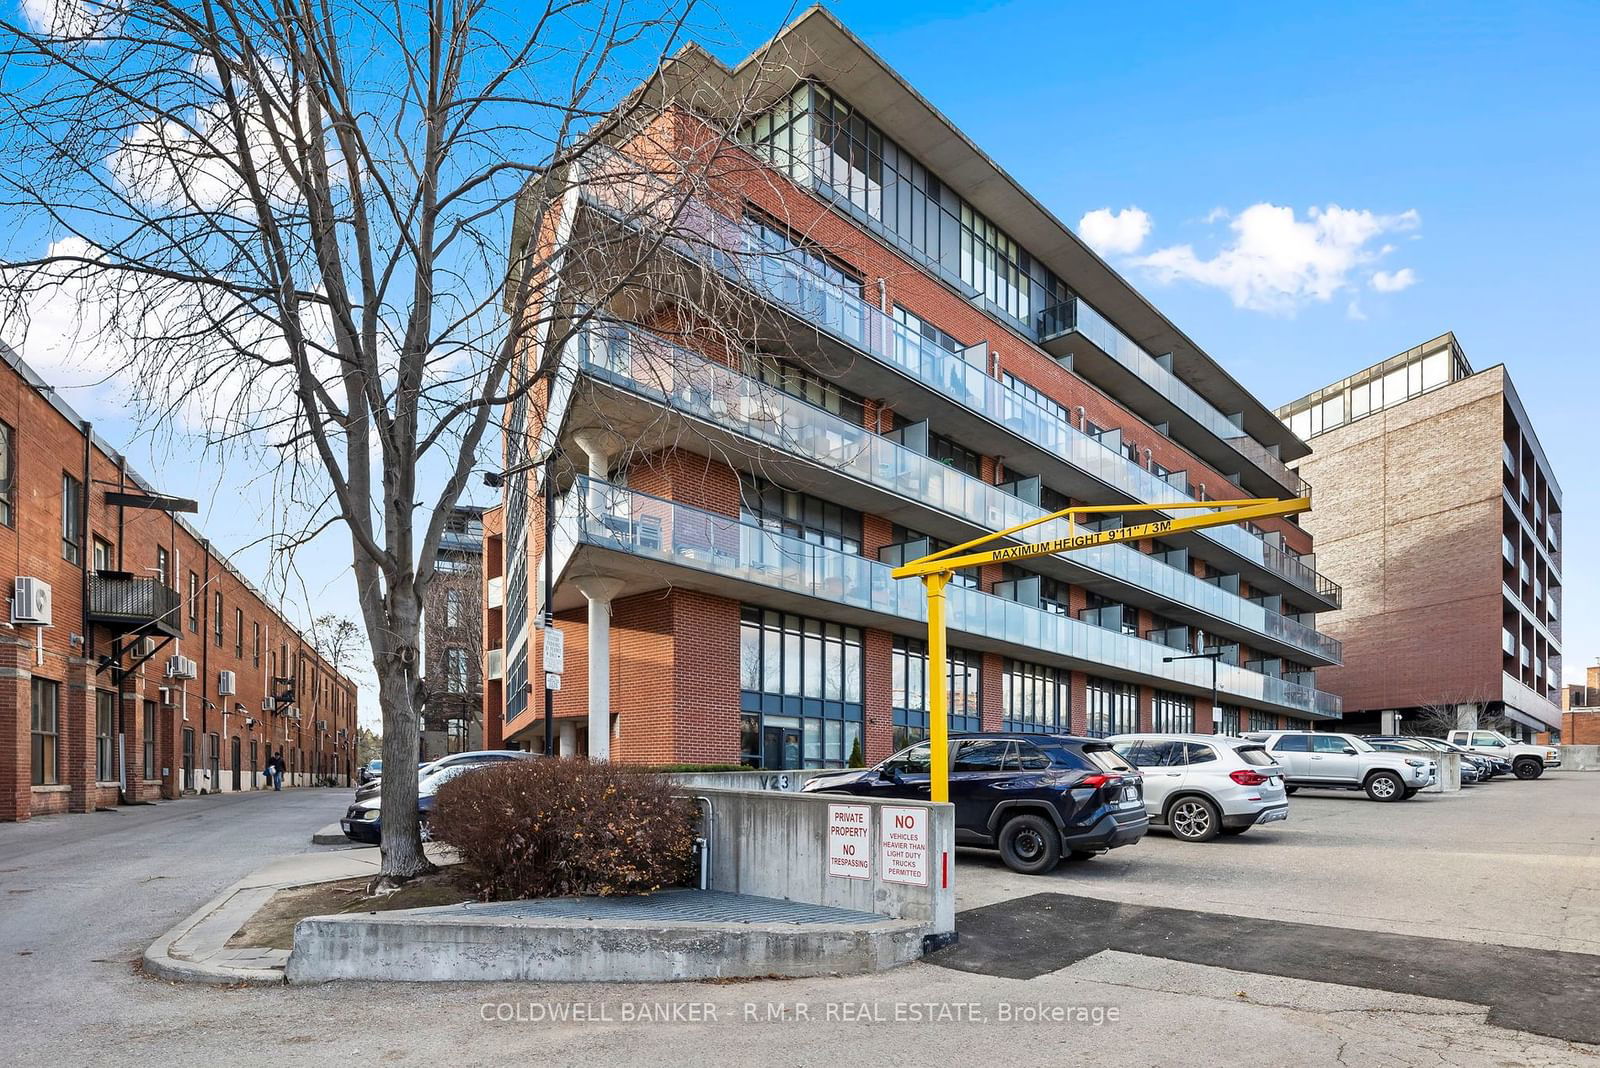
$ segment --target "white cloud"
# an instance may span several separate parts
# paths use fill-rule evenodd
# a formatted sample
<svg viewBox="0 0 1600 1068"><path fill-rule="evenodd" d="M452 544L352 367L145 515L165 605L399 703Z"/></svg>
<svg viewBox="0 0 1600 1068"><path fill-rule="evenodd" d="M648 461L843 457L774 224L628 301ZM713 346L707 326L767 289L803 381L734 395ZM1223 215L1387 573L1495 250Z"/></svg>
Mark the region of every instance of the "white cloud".
<svg viewBox="0 0 1600 1068"><path fill-rule="evenodd" d="M1398 292L1410 287L1418 281L1417 276L1412 268L1402 268L1394 272L1378 271L1371 276L1370 283L1373 289L1380 292L1389 293Z"/></svg>
<svg viewBox="0 0 1600 1068"><path fill-rule="evenodd" d="M1130 254L1138 250L1152 229L1152 219L1147 213L1136 207L1130 207L1114 212L1108 208L1097 209L1086 213L1079 220L1078 231L1083 240L1101 255Z"/></svg>
<svg viewBox="0 0 1600 1068"><path fill-rule="evenodd" d="M91 39L110 32L123 15L123 3L119 0L20 0L20 7L24 20L33 31L41 35L71 39Z"/></svg>
<svg viewBox="0 0 1600 1068"><path fill-rule="evenodd" d="M1262 202L1251 206L1230 219L1233 241L1206 260L1188 244L1159 249L1137 261L1163 281L1190 281L1227 291L1236 307L1290 314L1309 301L1328 302L1335 294L1352 286L1351 277L1361 267L1376 261L1388 249L1371 244L1383 235L1418 228L1421 217L1413 210L1389 216L1335 205L1309 209L1305 219L1297 218L1294 208Z"/></svg>

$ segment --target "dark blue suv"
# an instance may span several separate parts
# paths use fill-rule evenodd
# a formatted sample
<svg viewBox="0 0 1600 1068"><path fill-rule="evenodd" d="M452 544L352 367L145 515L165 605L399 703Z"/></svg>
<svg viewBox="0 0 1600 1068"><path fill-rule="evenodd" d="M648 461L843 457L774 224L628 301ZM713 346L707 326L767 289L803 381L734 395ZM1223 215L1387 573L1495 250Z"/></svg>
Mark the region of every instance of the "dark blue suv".
<svg viewBox="0 0 1600 1068"><path fill-rule="evenodd" d="M1065 854L1073 860L1084 860L1113 848L1136 843L1149 829L1140 774L1118 756L1107 742L1065 735L963 733L951 735L950 799L956 810L955 844L998 849L1005 864L1021 874L1041 874L1051 871ZM824 774L808 780L802 790L886 798L929 799L930 746L925 741L896 754L874 768Z"/></svg>

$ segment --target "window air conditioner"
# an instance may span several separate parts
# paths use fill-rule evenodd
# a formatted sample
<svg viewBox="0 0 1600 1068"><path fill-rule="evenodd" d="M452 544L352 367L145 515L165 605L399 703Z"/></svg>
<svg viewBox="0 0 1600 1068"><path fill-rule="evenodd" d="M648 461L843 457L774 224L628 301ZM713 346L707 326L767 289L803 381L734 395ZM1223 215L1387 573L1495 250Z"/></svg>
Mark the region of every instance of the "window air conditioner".
<svg viewBox="0 0 1600 1068"><path fill-rule="evenodd" d="M219 672L218 692L219 696L230 696L236 694L236 672L229 670L223 670Z"/></svg>
<svg viewBox="0 0 1600 1068"><path fill-rule="evenodd" d="M197 666L195 660L179 655L174 655L167 658L165 674L168 678L190 680L197 678Z"/></svg>
<svg viewBox="0 0 1600 1068"><path fill-rule="evenodd" d="M52 625L52 589L50 584L36 577L18 576L15 580L11 611L11 621L13 625L27 625L48 626Z"/></svg>

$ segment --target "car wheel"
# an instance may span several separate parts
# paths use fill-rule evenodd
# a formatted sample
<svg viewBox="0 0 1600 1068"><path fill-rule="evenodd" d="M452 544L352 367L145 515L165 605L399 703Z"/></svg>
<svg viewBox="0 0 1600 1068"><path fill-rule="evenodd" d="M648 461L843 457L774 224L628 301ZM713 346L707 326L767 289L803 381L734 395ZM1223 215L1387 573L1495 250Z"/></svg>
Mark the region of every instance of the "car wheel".
<svg viewBox="0 0 1600 1068"><path fill-rule="evenodd" d="M1014 871L1024 874L1042 874L1053 870L1060 861L1062 848L1059 833L1053 823L1044 816L1033 813L1021 813L1008 820L1000 831L998 846L1003 862Z"/></svg>
<svg viewBox="0 0 1600 1068"><path fill-rule="evenodd" d="M1534 780L1542 776L1544 768L1541 762L1533 758L1523 758L1516 761L1512 768L1517 779L1526 780Z"/></svg>
<svg viewBox="0 0 1600 1068"><path fill-rule="evenodd" d="M1214 804L1204 797L1181 797L1167 811L1167 824L1177 838L1190 842L1204 842L1216 837L1220 827L1220 812Z"/></svg>
<svg viewBox="0 0 1600 1068"><path fill-rule="evenodd" d="M1385 802L1402 800L1404 796L1404 785L1397 775L1389 772L1378 772L1369 777L1365 784L1365 790L1369 798L1375 801Z"/></svg>
<svg viewBox="0 0 1600 1068"><path fill-rule="evenodd" d="M1299 786L1287 785L1284 787L1286 795L1294 795L1300 788Z"/></svg>

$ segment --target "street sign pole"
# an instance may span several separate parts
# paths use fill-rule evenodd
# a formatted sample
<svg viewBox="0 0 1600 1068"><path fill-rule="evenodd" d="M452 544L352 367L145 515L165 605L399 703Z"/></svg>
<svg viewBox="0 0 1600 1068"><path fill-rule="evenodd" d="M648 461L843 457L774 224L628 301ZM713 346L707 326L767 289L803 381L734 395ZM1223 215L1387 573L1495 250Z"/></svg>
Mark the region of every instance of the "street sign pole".
<svg viewBox="0 0 1600 1068"><path fill-rule="evenodd" d="M542 644L548 643L554 630L553 609L553 546L555 495L555 454L553 450L547 459L542 473L544 506L543 573L543 599L541 613L544 629ZM547 677L544 689L544 756L555 756L553 714L554 690L549 686Z"/></svg>

